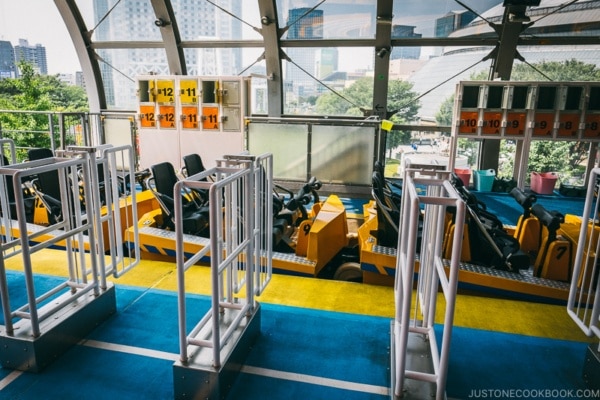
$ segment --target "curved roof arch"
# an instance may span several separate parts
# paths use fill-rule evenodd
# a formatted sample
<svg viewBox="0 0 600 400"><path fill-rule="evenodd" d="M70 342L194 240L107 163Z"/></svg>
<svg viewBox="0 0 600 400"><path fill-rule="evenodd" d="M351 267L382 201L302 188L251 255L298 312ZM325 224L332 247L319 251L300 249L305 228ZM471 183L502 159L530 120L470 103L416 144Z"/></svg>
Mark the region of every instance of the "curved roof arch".
<svg viewBox="0 0 600 400"><path fill-rule="evenodd" d="M428 2L372 0L204 0L95 0L91 3L87 0L54 0L78 54L86 84L91 110L95 112L108 109L131 108L131 96L135 96L135 76L140 74L211 75L249 75L258 80L266 103L258 112L277 117L289 114L291 109L310 110L309 99L328 91L342 90L356 76L373 76L373 103L364 105L365 115L387 116L387 92L391 60L424 60L441 49L462 46L495 47L489 56L495 75L503 79L508 78L519 46L599 45L600 1L580 1L542 0L540 6L526 8L532 22L511 20L509 9L493 0L452 2L433 0ZM578 30L566 32L551 28L557 26L574 26ZM476 16L469 25L461 21L470 11ZM346 80L326 81L326 77L344 76ZM481 24L477 17L493 22Z"/></svg>

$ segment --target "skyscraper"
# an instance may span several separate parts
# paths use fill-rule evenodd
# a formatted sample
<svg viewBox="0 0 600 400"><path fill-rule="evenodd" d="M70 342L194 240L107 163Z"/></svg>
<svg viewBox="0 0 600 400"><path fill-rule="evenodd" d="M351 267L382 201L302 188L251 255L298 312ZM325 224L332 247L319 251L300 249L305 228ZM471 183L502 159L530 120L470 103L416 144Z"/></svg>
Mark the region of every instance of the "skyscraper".
<svg viewBox="0 0 600 400"><path fill-rule="evenodd" d="M170 73L164 48L140 48L139 49L99 50L98 52L103 61L100 65L105 85L107 104L118 107L130 107L136 103L135 92L115 89L131 86L131 81L140 75L153 74L165 75ZM154 12L150 2L107 0L94 0L94 17L96 25L104 18L95 31L95 41L107 41L122 40L125 32L128 39L143 41L161 40L160 27L148 31L148 24L154 25ZM210 3L193 0L172 0L172 5L177 15L177 26L182 40L209 41L241 38L241 22L228 15ZM242 68L241 49L191 49L184 49L187 71L188 75L236 75ZM242 15L241 1L219 1L219 6L235 15Z"/></svg>
<svg viewBox="0 0 600 400"><path fill-rule="evenodd" d="M313 76L317 75L316 50L313 48L289 48L287 53L292 62L287 62L286 75L287 84L295 95L300 96L307 96L312 95L316 92L317 84L307 73ZM308 8L296 8L289 10L286 23L290 28L287 35L287 39L323 39L323 10L314 10L312 11Z"/></svg>
<svg viewBox="0 0 600 400"><path fill-rule="evenodd" d="M17 74L17 68L16 70L14 51L12 44L8 41L0 41L0 79L9 78L15 78Z"/></svg>
<svg viewBox="0 0 600 400"><path fill-rule="evenodd" d="M466 26L475 19L476 15L474 12L466 10L459 11L453 11L448 13L442 17L435 20L435 37L447 37L453 32Z"/></svg>
<svg viewBox="0 0 600 400"><path fill-rule="evenodd" d="M419 59L421 51L420 47L399 47L397 48L393 48L391 54L390 59ZM423 34L415 33L415 26L405 25L392 25L392 38L421 38Z"/></svg>
<svg viewBox="0 0 600 400"><path fill-rule="evenodd" d="M46 75L48 72L47 65L46 48L40 44L37 44L33 46L29 45L28 39L19 39L19 44L14 47L14 58L17 65L22 61L30 63L39 74Z"/></svg>

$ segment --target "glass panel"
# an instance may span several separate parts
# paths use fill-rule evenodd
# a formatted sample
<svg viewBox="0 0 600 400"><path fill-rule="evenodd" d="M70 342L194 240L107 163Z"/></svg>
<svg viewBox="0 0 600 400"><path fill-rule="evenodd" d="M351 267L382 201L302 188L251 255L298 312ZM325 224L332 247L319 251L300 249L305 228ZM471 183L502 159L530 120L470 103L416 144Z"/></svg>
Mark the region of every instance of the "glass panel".
<svg viewBox="0 0 600 400"><path fill-rule="evenodd" d="M106 0L102 2L97 1L81 0L74 0L85 23L86 27L90 30L96 26L97 22L95 15L100 14L105 15L107 10ZM98 9L98 11L94 10Z"/></svg>
<svg viewBox="0 0 600 400"><path fill-rule="evenodd" d="M438 122L436 118L441 111L441 107L455 92L457 83L462 80L487 79L491 62L482 60L492 51L492 47L450 47L442 48L436 47L426 48L422 47L421 57L429 57L429 59L417 60L392 60L390 67L390 79L406 79L413 84L413 91L423 96L419 99L420 104L419 115L421 123L431 123ZM442 124L449 125L447 118Z"/></svg>
<svg viewBox="0 0 600 400"><path fill-rule="evenodd" d="M515 60L511 76L511 80L538 80L543 81L548 80L548 77L556 81L583 81L598 80L600 76L600 71L597 66L600 65L600 46L584 46L572 45L568 46L520 47L518 49L519 53L524 57L527 63L525 63Z"/></svg>
<svg viewBox="0 0 600 400"><path fill-rule="evenodd" d="M253 122L249 124L248 147L250 154L262 154L268 152L273 153L273 175L275 179L284 179L304 181L306 180L308 165L307 164L308 134L306 125L283 124L264 124Z"/></svg>
<svg viewBox="0 0 600 400"><path fill-rule="evenodd" d="M540 173L551 172L558 173L562 182L569 185L585 185L585 174L587 165L589 161L589 143L573 141L558 141L532 140L528 160L527 168L526 183L531 183L531 173L536 172Z"/></svg>
<svg viewBox="0 0 600 400"><path fill-rule="evenodd" d="M374 57L373 48L286 48L285 51L291 60L283 63L284 79L284 113L309 115L313 114L328 115L349 115L358 116L362 115L360 108L370 109L372 102L372 85L370 85L371 94L363 93L361 97L343 95L345 88L361 78L372 79L373 75L373 63ZM326 93L329 98L325 104L319 104L317 99Z"/></svg>
<svg viewBox="0 0 600 400"><path fill-rule="evenodd" d="M599 36L600 30L597 23L598 19L598 6L597 2L577 2L561 9L560 12L555 12L559 7L563 6L566 2L555 0L545 0L537 7L530 7L527 11L527 15L533 23L533 24L524 31L524 35L547 36Z"/></svg>
<svg viewBox="0 0 600 400"><path fill-rule="evenodd" d="M281 39L329 39L352 38L375 38L376 0L342 0L320 4L315 10L310 11L320 1L277 0L277 8L280 28L290 27Z"/></svg>
<svg viewBox="0 0 600 400"><path fill-rule="evenodd" d="M312 169L311 174L324 183L371 184L371 174L374 161L374 154L375 132L373 127L330 126L323 126L315 125L313 128L311 152L312 156Z"/></svg>
<svg viewBox="0 0 600 400"><path fill-rule="evenodd" d="M196 40L262 40L261 36L253 27L260 28L261 26L257 3L253 1L233 0L221 0L209 2L201 2L197 0L173 0L172 3L177 20L180 36L183 41Z"/></svg>
<svg viewBox="0 0 600 400"><path fill-rule="evenodd" d="M405 163L409 161L412 166L446 170L449 164L449 154L451 139L447 133L417 130L412 132L412 136L409 143L404 143L390 151L392 158L386 158L385 176L393 178L403 178ZM481 141L472 139L458 138L457 152L454 163L455 171L467 186L472 186L474 182L473 176L477 167L477 161L479 157Z"/></svg>
<svg viewBox="0 0 600 400"><path fill-rule="evenodd" d="M252 77L250 86L251 86L250 102L251 108L250 113L253 115L266 115L268 112L268 97L267 80L264 78L256 77Z"/></svg>
<svg viewBox="0 0 600 400"><path fill-rule="evenodd" d="M252 73L262 75L266 75L266 68L264 62L256 62L264 50L261 48L185 48L184 53L188 75L205 76L236 76L241 74L248 75Z"/></svg>
<svg viewBox="0 0 600 400"><path fill-rule="evenodd" d="M156 17L150 1L146 0L95 0L93 10L94 18L91 24L86 20L89 29L95 28L93 32L92 41L161 41L162 38L159 27L155 25Z"/></svg>
<svg viewBox="0 0 600 400"><path fill-rule="evenodd" d="M108 109L127 109L131 110L137 108L136 86L135 81L137 76L150 74L165 75L169 74L169 72L164 49L114 49L110 50L99 50L98 53L103 61L100 61L100 67L104 86L106 93L106 98Z"/></svg>
<svg viewBox="0 0 600 400"><path fill-rule="evenodd" d="M497 15L502 16L504 9L501 4L496 7L498 0L470 0L464 2L473 12L462 7L454 1L440 0L423 1L419 0L394 1L392 27L392 38L398 38L443 37L454 36L453 32L460 31L477 18L477 14L491 18ZM483 21L483 25L477 25L477 33L488 32L493 33L487 22ZM492 8L491 14L486 11Z"/></svg>

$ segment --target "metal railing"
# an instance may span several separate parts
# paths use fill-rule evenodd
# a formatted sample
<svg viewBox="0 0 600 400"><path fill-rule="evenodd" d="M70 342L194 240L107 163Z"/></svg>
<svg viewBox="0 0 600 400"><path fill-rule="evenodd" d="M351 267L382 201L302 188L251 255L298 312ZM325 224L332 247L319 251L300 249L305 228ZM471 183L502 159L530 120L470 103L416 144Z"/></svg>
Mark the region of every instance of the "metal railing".
<svg viewBox="0 0 600 400"><path fill-rule="evenodd" d="M3 214L1 230L5 233L1 244L2 260L0 264L0 291L6 334L10 336L28 331L33 338L41 335L40 324L91 291L97 296L100 291L96 237L96 227L100 222L91 215L85 215L81 201L81 195L89 199L92 195L89 163L83 158L68 159L56 157L1 167L0 172L13 186L16 212L16 220L12 219L10 214ZM46 227L28 223L26 219L22 182L33 179L41 173L56 173L60 192L60 218L50 221ZM67 280L39 296L34 284L34 261L33 256L36 252L59 245L65 248ZM8 258L7 253L11 258L21 254L27 303L14 309L11 305L5 263ZM79 176L83 177L80 184L71 184L77 181Z"/></svg>
<svg viewBox="0 0 600 400"><path fill-rule="evenodd" d="M581 228L577 248L567 306L567 312L585 334L590 337L595 336L600 338L600 267L599 263L600 245L600 222L598 218L600 210L600 204L597 200L596 196L600 174L600 168L594 168L591 172L588 182L587 194L581 221Z"/></svg>
<svg viewBox="0 0 600 400"><path fill-rule="evenodd" d="M228 155L224 156L224 160L219 162L222 167L240 166L248 161L252 161L252 169L254 173L253 182L254 188L253 192L255 208L255 219L253 235L255 257L254 264L255 268L254 275L254 288L256 296L260 296L270 281L272 276L273 230L273 155L268 153L259 156L247 155Z"/></svg>
<svg viewBox="0 0 600 400"><path fill-rule="evenodd" d="M406 378L436 384L436 400L444 399L454 314L465 212L465 204L448 180L449 173L444 171L429 171L407 168L404 180L396 270L395 291L395 304L396 308L393 333L394 349L392 354L393 390L395 396L402 397ZM408 338L411 333L423 336L429 345L431 365L424 370L408 369L407 364L408 352ZM452 253L449 261L442 258L445 220L449 207L455 208L455 218L456 224L453 235ZM440 348L438 348L434 327L436 306L439 286L441 287L445 302L443 330ZM417 291L414 305L412 297L416 260L419 252ZM418 195L417 186L426 186L426 195ZM419 226L422 226L421 245L419 250Z"/></svg>
<svg viewBox="0 0 600 400"><path fill-rule="evenodd" d="M253 314L255 307L255 283L267 284L268 278L256 275L256 263L266 258L261 254L255 252L256 242L262 233L256 225L256 214L260 212L266 221L272 221L272 207L264 207L263 203L257 195L256 180L270 184L272 177L264 174L271 171L268 157L230 156L219 162L217 166L178 182L174 189L174 198L179 200L186 189L201 189L209 191L210 225L210 245L191 255L184 255L183 212L182 200L175 201L176 260L177 264L180 359L183 364L188 363L190 346L212 349L212 364L216 369L221 366L221 352L224 346L240 326L246 317ZM197 324L188 331L187 322L185 273L207 254L210 254L211 282L211 308Z"/></svg>
<svg viewBox="0 0 600 400"><path fill-rule="evenodd" d="M91 213L101 222L96 228L98 254L104 254L110 256L110 262L106 263L104 258L100 258L100 276L102 287L106 287L106 276L110 274L119 277L137 265L140 261L139 248L138 215L137 210L134 156L132 147L128 145L114 147L110 144L98 146L70 146L65 150L57 150L56 155L63 157L82 157L90 164L90 175L93 198L85 203L87 213ZM127 255L124 246L124 231L133 226L133 237L128 239Z"/></svg>

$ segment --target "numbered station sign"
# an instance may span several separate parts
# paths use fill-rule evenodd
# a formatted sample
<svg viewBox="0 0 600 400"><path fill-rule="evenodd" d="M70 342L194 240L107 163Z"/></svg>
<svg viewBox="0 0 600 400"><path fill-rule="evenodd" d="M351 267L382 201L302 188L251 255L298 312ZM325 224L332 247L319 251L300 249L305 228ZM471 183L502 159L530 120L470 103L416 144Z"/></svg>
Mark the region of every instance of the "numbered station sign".
<svg viewBox="0 0 600 400"><path fill-rule="evenodd" d="M182 106L181 111L182 109L181 121L182 119L182 129L198 129L198 120L199 122L198 107L196 106Z"/></svg>
<svg viewBox="0 0 600 400"><path fill-rule="evenodd" d="M502 112L484 112L483 115L484 116L482 130L482 134L499 135L502 125L502 116L503 118Z"/></svg>
<svg viewBox="0 0 600 400"><path fill-rule="evenodd" d="M140 121L140 128L152 128L156 127L156 120L155 109L154 105L140 105L139 109L140 113L139 117Z"/></svg>
<svg viewBox="0 0 600 400"><path fill-rule="evenodd" d="M479 113L476 111L461 111L460 116L459 130L459 134L476 134L478 125Z"/></svg>
<svg viewBox="0 0 600 400"><path fill-rule="evenodd" d="M577 137L579 129L580 114L576 113L562 113L559 118L559 125L557 135L561 137Z"/></svg>
<svg viewBox="0 0 600 400"><path fill-rule="evenodd" d="M202 108L202 128L205 130L219 130L219 108L215 106L207 106Z"/></svg>
<svg viewBox="0 0 600 400"><path fill-rule="evenodd" d="M179 95L181 104L198 104L198 80L185 80L181 79L180 84Z"/></svg>
<svg viewBox="0 0 600 400"><path fill-rule="evenodd" d="M172 80L157 80L156 85L156 102L161 103L175 103L175 82Z"/></svg>
<svg viewBox="0 0 600 400"><path fill-rule="evenodd" d="M551 137L554 126L554 117L555 117L554 113L541 113L539 112L535 114L534 121L533 136L544 136Z"/></svg>
<svg viewBox="0 0 600 400"><path fill-rule="evenodd" d="M160 116L159 123L160 128L169 129L176 129L175 107L168 105L162 105L158 107Z"/></svg>
<svg viewBox="0 0 600 400"><path fill-rule="evenodd" d="M584 137L589 138L600 138L600 113L591 113L586 116L585 126Z"/></svg>
<svg viewBox="0 0 600 400"><path fill-rule="evenodd" d="M525 132L526 124L526 120L527 116L525 112L517 113L512 112L508 112L507 115L506 120L505 135L524 136Z"/></svg>

